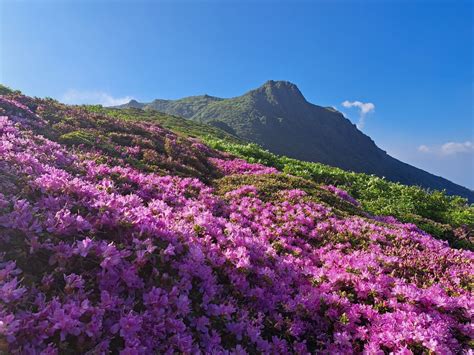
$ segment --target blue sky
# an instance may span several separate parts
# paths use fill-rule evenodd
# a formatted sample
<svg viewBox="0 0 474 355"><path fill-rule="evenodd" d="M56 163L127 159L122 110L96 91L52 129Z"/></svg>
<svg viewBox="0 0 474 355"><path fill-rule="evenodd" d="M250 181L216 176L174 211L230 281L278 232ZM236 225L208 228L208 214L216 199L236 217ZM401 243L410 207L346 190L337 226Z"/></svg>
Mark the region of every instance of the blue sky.
<svg viewBox="0 0 474 355"><path fill-rule="evenodd" d="M0 81L29 95L46 96L73 103L118 103L131 97L144 101L160 98L176 98L203 93L224 97L237 96L269 79L295 82L309 101L319 105L336 107L356 123L360 123L361 107L341 103L359 101L366 112L362 129L382 148L397 158L474 189L473 44L473 2L469 1L287 1L14 1L4 0L0 5Z"/></svg>

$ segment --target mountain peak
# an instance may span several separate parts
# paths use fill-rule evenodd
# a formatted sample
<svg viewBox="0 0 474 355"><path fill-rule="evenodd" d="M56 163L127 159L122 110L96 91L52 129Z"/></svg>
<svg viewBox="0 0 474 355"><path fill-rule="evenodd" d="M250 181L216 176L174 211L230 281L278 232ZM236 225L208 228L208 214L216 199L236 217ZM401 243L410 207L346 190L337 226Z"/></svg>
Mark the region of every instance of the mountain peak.
<svg viewBox="0 0 474 355"><path fill-rule="evenodd" d="M289 81L281 80L268 80L262 85L263 87L280 88L297 88L297 86L293 83Z"/></svg>
<svg viewBox="0 0 474 355"><path fill-rule="evenodd" d="M281 81L269 80L258 88L249 92L252 94L265 99L271 102L278 103L296 103L301 101L306 102L306 100L299 89L295 84L288 81Z"/></svg>
<svg viewBox="0 0 474 355"><path fill-rule="evenodd" d="M144 107L146 105L142 103L141 103L134 99L131 99L129 102L121 105L115 106L117 108L138 108L140 109Z"/></svg>

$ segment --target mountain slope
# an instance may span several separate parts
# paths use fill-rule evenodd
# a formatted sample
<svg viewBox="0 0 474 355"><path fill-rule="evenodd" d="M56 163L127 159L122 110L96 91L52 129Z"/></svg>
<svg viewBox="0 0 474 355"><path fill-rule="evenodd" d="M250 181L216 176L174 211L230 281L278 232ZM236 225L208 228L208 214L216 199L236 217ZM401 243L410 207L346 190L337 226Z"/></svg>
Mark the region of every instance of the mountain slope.
<svg viewBox="0 0 474 355"><path fill-rule="evenodd" d="M197 96L176 100L156 100L149 104L140 104L143 109L154 109L167 113L176 114L194 120L211 124L243 138L257 143L275 153L303 160L318 162L357 172L362 172L385 177L390 180L410 185L417 185L432 189L446 190L449 194L463 196L474 202L474 192L439 176L434 175L393 158L377 146L372 139L364 134L338 111L308 103L296 85L285 81L268 81L264 85L241 96L228 99L221 99L208 96ZM137 103L134 102L123 106L127 107Z"/></svg>
<svg viewBox="0 0 474 355"><path fill-rule="evenodd" d="M129 111L135 118L93 111L98 107L68 106L52 101L12 94L0 97L0 353L10 354L115 354L194 353L227 354L263 354L468 353L472 347L472 295L474 252L456 250L419 229L394 218L370 215L353 196L333 186L326 186L215 150L195 139L182 137L150 120L140 120L141 110Z"/></svg>
<svg viewBox="0 0 474 355"><path fill-rule="evenodd" d="M129 103L117 106L117 108L141 108L152 109L174 115L189 118L206 108L210 104L216 101L222 101L223 99L218 98L207 95L201 95L199 96L193 96L175 100L156 99L150 103L140 103L135 100L131 100Z"/></svg>
<svg viewBox="0 0 474 355"><path fill-rule="evenodd" d="M210 136L222 139L229 142L243 142L243 140L232 134L227 131L223 130L218 127L183 118L184 117L167 114L153 110L143 110L139 108L132 108L132 107L120 109L115 108L103 107L99 105L92 106L83 106L87 111L99 114L102 114L128 121L139 122L154 122L159 124L164 127L182 135L189 137L204 138Z"/></svg>

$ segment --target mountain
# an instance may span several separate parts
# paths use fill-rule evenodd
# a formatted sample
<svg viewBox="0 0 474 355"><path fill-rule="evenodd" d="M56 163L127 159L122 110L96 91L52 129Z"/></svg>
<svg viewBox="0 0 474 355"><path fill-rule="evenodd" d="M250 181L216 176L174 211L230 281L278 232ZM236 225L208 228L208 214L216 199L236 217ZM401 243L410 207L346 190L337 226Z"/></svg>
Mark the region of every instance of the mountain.
<svg viewBox="0 0 474 355"><path fill-rule="evenodd" d="M216 126L239 137L259 144L272 152L303 160L318 162L357 172L373 174L407 185L417 185L430 189L446 190L447 194L463 196L474 202L474 191L395 159L378 147L372 139L357 129L343 114L332 108L318 106L307 101L296 85L287 81L274 81L270 80L260 87L235 98L224 99L206 95L188 97L177 100L155 100L150 103L140 103L133 101L120 107L136 107L156 110Z"/></svg>
<svg viewBox="0 0 474 355"><path fill-rule="evenodd" d="M474 206L466 206L464 200L388 182L374 176L344 172L337 168L280 157L251 144L222 143L264 157L258 164L212 146L218 139L212 136L207 142L186 135L180 121L159 112L131 108L123 110L92 106L68 106L51 99L32 98L8 90L0 96L0 354L206 354L361 354L365 353L468 354L472 348L472 272L474 261L473 244ZM382 184L382 194L389 194L382 215L372 211L381 194L373 191ZM195 135L208 135L210 126L183 119ZM347 182L346 175L355 180L348 187L358 195L323 180L328 176ZM418 208L420 213L416 228L410 220ZM316 169L308 178L296 175ZM304 168L288 171L288 165ZM429 229L442 232L431 236ZM357 183L363 191L352 190Z"/></svg>

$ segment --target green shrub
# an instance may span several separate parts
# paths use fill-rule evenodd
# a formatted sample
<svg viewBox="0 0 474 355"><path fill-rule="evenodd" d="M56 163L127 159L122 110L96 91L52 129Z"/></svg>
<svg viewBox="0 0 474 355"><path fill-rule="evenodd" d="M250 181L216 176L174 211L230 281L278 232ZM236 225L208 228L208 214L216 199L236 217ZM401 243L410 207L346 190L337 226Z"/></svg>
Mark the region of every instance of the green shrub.
<svg viewBox="0 0 474 355"><path fill-rule="evenodd" d="M0 95L6 95L17 94L21 94L21 91L12 89L7 86L0 84Z"/></svg>
<svg viewBox="0 0 474 355"><path fill-rule="evenodd" d="M81 130L77 130L79 131L75 131L64 134L60 136L60 141L63 143L70 145L80 145L82 144L88 146L94 146L97 142L97 137L93 134L89 132Z"/></svg>

